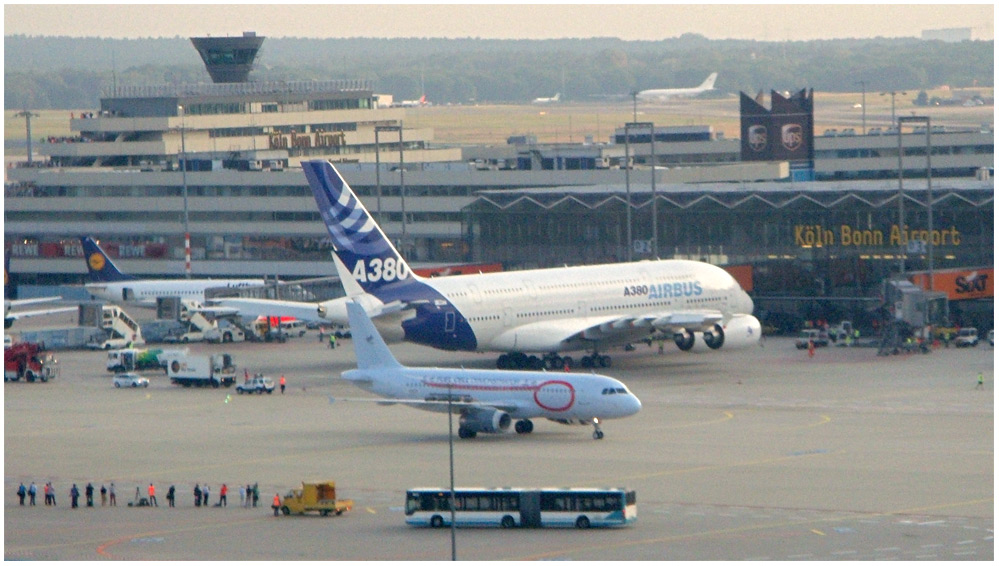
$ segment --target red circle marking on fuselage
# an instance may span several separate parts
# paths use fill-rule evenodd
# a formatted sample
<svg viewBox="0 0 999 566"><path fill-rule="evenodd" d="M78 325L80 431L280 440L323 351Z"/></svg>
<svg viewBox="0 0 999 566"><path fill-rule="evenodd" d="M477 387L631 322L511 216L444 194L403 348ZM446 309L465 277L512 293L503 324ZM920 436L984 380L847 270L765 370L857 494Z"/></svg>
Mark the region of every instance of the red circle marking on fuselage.
<svg viewBox="0 0 999 566"><path fill-rule="evenodd" d="M542 383L534 390L534 401L542 409L554 412L563 412L568 410L573 406L575 399L575 392L573 386L568 382L560 380L551 380ZM539 399L539 395L545 387L550 385L560 385L566 387L569 392L569 401L562 406L548 406Z"/></svg>

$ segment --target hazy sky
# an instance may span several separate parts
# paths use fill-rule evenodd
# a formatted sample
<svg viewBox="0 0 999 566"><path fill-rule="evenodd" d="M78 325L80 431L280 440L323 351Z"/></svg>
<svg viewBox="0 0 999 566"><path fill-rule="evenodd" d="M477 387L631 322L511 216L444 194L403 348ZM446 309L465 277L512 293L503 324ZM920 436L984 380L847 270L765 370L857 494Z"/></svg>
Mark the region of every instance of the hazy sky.
<svg viewBox="0 0 999 566"><path fill-rule="evenodd" d="M4 34L94 36L117 38L238 35L247 30L268 37L473 37L507 39L513 38L616 37L624 39L658 40L695 32L711 39L756 39L766 41L806 40L830 38L918 37L922 30L970 26L976 39L993 39L995 10L992 3L952 5L940 4L821 5L777 4L594 4L384 4L313 4L279 5L273 1L263 4L224 4L174 5L170 4L74 5L4 5Z"/></svg>

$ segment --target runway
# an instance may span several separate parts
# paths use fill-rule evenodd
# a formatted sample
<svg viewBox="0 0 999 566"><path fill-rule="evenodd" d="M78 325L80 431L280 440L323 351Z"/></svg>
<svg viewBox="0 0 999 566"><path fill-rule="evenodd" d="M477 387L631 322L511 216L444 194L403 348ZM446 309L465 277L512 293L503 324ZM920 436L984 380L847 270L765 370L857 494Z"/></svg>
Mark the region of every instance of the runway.
<svg viewBox="0 0 999 566"><path fill-rule="evenodd" d="M457 556L465 560L838 560L994 559L994 401L992 348L942 349L929 354L882 358L868 348L825 348L810 359L789 340L770 338L762 348L706 354L684 353L668 346L664 357L642 344L633 352L612 351L614 366L602 372L623 380L644 403L635 417L603 422L604 440L591 439L592 428L537 421L533 435L480 435L475 440L455 440L455 478L458 486L624 486L637 491L639 519L632 527L604 530L542 530L461 529L457 534ZM447 417L399 406L329 400L368 395L339 380L339 372L355 367L349 339L332 352L312 333L284 344L227 344L241 369L289 380L286 394L238 396L234 389L181 389L154 372L148 389L114 390L101 352L60 352L61 376L49 384L5 383L5 559L245 560L449 560L450 532L406 527L402 508L407 487L448 485ZM356 508L340 517L273 517L269 506L274 494L314 479L335 479L341 496L354 499ZM492 367L493 354L446 353L409 344L391 347L406 365ZM116 484L120 507L69 509L69 486ZM59 507L18 507L15 491L19 482L54 483ZM192 488L208 482L215 504L222 482L230 487L227 507L194 508ZM160 508L130 508L124 504L152 481L158 489ZM259 483L261 508L240 508L238 485ZM163 495L171 484L178 489L177 509L166 508ZM222 346L194 345L191 352L223 351ZM985 392L974 389L978 371L985 372Z"/></svg>

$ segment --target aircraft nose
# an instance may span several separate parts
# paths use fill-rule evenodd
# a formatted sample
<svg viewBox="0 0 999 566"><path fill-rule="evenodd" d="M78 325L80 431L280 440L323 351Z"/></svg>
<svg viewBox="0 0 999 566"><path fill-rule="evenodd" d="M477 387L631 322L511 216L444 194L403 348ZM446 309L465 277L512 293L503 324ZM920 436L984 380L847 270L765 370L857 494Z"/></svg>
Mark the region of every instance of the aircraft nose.
<svg viewBox="0 0 999 566"><path fill-rule="evenodd" d="M632 415L637 414L641 409L642 405L640 400L632 393L628 398L626 405L626 415Z"/></svg>

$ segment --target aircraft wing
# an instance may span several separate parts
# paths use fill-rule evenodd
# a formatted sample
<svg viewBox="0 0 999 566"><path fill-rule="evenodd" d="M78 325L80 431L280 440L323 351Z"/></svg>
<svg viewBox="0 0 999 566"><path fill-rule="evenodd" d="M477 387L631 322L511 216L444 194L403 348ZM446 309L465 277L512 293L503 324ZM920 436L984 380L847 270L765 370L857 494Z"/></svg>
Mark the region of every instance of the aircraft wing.
<svg viewBox="0 0 999 566"><path fill-rule="evenodd" d="M223 298L213 300L215 307L204 307L204 310L220 307L235 312L244 317L271 316L292 316L300 320L309 321L322 321L318 311L319 305L315 303L266 299L242 298Z"/></svg>
<svg viewBox="0 0 999 566"><path fill-rule="evenodd" d="M446 410L448 402L445 394L437 398L431 397L421 399L360 398L339 398L329 397L329 403L342 402L368 402L383 405L392 405L397 404L410 406L416 408ZM489 410L496 409L506 412L512 412L518 409L519 405L514 402L486 403L476 401L469 396L456 395L451 402L451 407L456 407L464 411Z"/></svg>
<svg viewBox="0 0 999 566"><path fill-rule="evenodd" d="M62 296L50 296L48 297L42 297L21 299L5 300L6 308L8 309L29 305L62 300Z"/></svg>
<svg viewBox="0 0 999 566"><path fill-rule="evenodd" d="M669 333L673 332L707 330L723 320L722 312L712 310L698 311L666 311L638 316L626 315L612 315L600 317L584 317L537 322L512 328L495 339L494 344L513 349L522 348L541 351L545 350L558 351L563 344L574 342L628 342L634 340L636 336L654 329Z"/></svg>
<svg viewBox="0 0 999 566"><path fill-rule="evenodd" d="M15 321L22 318L28 318L53 314L78 311L78 307L73 306L71 307L57 307L49 309L44 309L15 312L7 312L5 315L5 328L10 326Z"/></svg>

